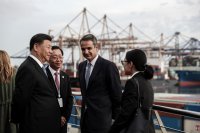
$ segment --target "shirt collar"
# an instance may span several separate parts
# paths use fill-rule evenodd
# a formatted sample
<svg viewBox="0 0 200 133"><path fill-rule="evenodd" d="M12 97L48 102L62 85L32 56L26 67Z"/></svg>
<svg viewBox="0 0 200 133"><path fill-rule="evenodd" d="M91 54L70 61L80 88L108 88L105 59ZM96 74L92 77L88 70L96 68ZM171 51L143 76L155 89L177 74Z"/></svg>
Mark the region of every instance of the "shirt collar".
<svg viewBox="0 0 200 133"><path fill-rule="evenodd" d="M59 75L60 71L61 70L55 71L51 66L49 66L49 69L52 75L56 74L54 73L57 72L58 72Z"/></svg>
<svg viewBox="0 0 200 133"><path fill-rule="evenodd" d="M131 77L131 78L135 76L136 74L140 72L141 71L137 71L134 73L133 74Z"/></svg>
<svg viewBox="0 0 200 133"><path fill-rule="evenodd" d="M99 56L98 54L90 63L93 65L91 66L94 66ZM86 62L89 63L89 61Z"/></svg>
<svg viewBox="0 0 200 133"><path fill-rule="evenodd" d="M36 61L42 69L43 65L42 63L38 58L31 54L31 55L28 56L30 57Z"/></svg>

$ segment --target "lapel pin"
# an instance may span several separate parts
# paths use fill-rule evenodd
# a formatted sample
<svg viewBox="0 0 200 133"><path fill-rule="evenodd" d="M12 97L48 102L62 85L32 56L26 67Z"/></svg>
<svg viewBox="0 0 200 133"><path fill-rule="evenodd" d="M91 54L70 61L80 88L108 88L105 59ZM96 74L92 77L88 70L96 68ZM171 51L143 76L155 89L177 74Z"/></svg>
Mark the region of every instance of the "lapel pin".
<svg viewBox="0 0 200 133"><path fill-rule="evenodd" d="M64 76L61 77L64 78Z"/></svg>

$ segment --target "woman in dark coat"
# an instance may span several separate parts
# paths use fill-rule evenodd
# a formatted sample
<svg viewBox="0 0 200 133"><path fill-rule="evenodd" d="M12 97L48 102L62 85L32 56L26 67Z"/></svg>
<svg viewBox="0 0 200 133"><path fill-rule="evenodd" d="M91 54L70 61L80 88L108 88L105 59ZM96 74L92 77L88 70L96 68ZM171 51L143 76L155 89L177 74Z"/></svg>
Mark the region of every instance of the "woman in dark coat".
<svg viewBox="0 0 200 133"><path fill-rule="evenodd" d="M15 133L16 131L16 127L15 125L10 123L11 115L11 106L12 96L14 89L14 84L15 72L12 66L11 65L10 58L6 51L2 50L0 50L0 133Z"/></svg>
<svg viewBox="0 0 200 133"><path fill-rule="evenodd" d="M153 104L153 102L154 96L152 86L149 80L149 79L153 78L153 68L150 66L145 63L147 63L147 59L145 54L142 50L138 49L133 49L135 50L127 51L125 59L126 60L122 61L122 65L123 65L125 70L125 74L131 76L131 78L126 82L124 91L122 96L121 107L121 112L113 124L109 132L110 133L119 133L130 125L131 121L136 113L136 111L138 103L138 85L139 87L141 105L143 112L145 115L146 119L148 119L150 115L151 118L151 109ZM141 132L147 133L154 133L153 123L152 119L150 119L147 126L144 131ZM133 127L133 131L128 131L132 133L140 132L141 131L135 131L136 127L135 130ZM137 80L138 84L136 82Z"/></svg>

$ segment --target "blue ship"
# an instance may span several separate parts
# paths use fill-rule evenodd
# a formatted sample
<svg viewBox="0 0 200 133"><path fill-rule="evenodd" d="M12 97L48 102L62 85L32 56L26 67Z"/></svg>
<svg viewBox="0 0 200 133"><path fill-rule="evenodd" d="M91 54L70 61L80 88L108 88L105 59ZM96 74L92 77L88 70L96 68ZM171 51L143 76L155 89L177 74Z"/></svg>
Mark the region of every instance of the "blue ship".
<svg viewBox="0 0 200 133"><path fill-rule="evenodd" d="M179 86L186 87L192 87L190 86L196 87L200 87L200 71L194 70L176 70L176 72L178 76Z"/></svg>

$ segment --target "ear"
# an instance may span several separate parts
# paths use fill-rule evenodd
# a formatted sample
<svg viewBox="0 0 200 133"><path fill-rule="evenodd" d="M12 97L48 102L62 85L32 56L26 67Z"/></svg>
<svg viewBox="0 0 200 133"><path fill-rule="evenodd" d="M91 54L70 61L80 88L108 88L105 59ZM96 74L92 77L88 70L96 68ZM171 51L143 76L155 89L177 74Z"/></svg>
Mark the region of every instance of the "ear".
<svg viewBox="0 0 200 133"><path fill-rule="evenodd" d="M129 64L132 66L133 66L133 62L131 60Z"/></svg>
<svg viewBox="0 0 200 133"><path fill-rule="evenodd" d="M98 51L100 48L100 43L97 43L95 47Z"/></svg>
<svg viewBox="0 0 200 133"><path fill-rule="evenodd" d="M99 46L97 44L95 47L98 53L99 49Z"/></svg>
<svg viewBox="0 0 200 133"><path fill-rule="evenodd" d="M38 51L38 44L36 42L33 47L34 51Z"/></svg>
<svg viewBox="0 0 200 133"><path fill-rule="evenodd" d="M131 68L135 66L131 60L130 63L129 63L131 67Z"/></svg>
<svg viewBox="0 0 200 133"><path fill-rule="evenodd" d="M98 49L100 48L96 47L97 52L100 50Z"/></svg>

